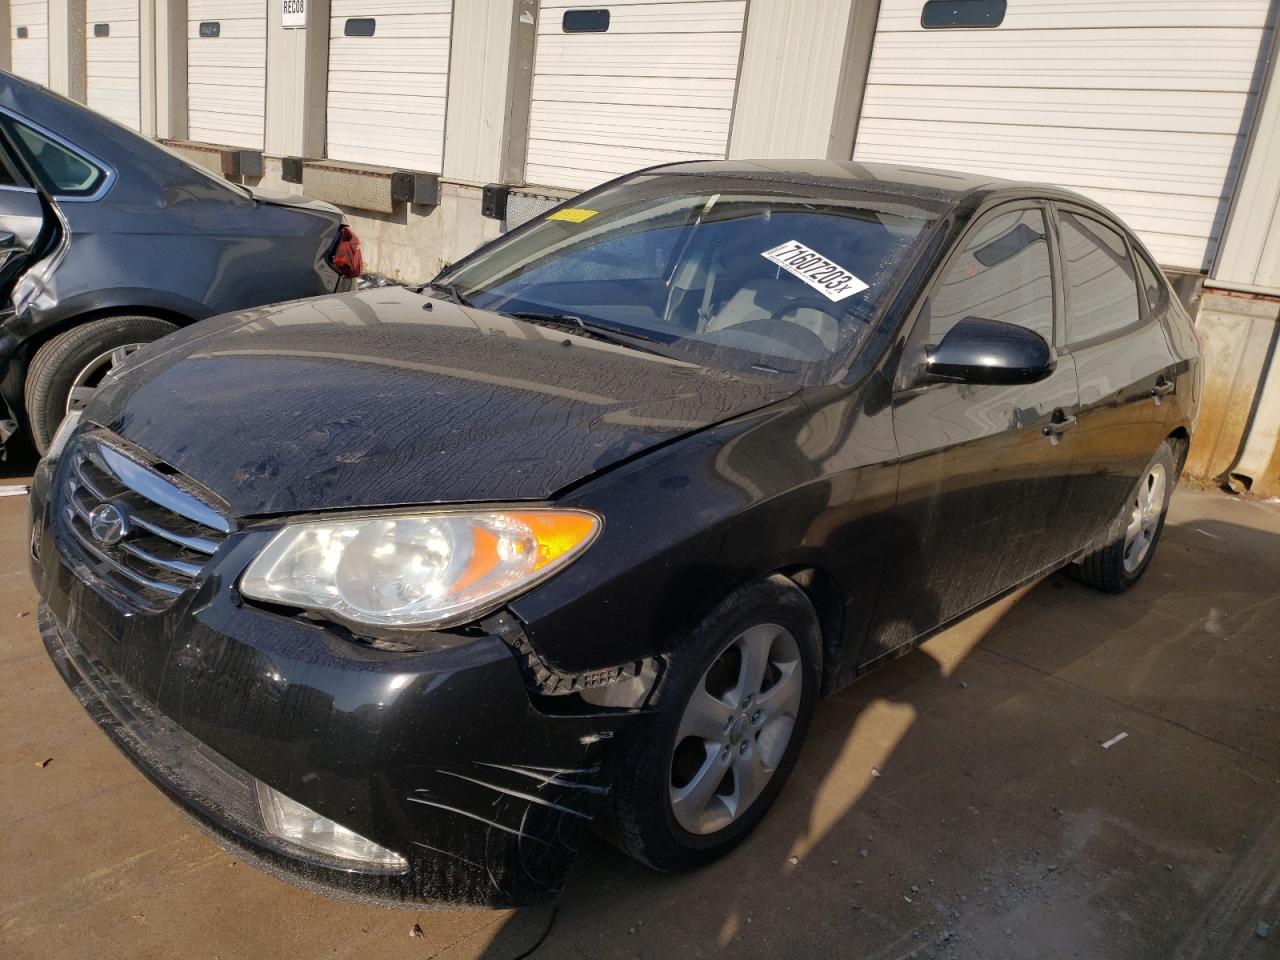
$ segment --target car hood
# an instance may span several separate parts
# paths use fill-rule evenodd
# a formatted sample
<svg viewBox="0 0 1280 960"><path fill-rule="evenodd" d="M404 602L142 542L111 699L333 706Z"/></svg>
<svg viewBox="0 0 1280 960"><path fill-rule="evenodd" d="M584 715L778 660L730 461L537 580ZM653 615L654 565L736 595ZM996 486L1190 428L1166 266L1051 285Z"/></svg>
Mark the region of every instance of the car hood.
<svg viewBox="0 0 1280 960"><path fill-rule="evenodd" d="M216 494L239 516L387 505L540 499L651 447L794 394L796 385L697 366L388 287L297 302L197 323L136 357L118 379L101 389L87 415Z"/></svg>

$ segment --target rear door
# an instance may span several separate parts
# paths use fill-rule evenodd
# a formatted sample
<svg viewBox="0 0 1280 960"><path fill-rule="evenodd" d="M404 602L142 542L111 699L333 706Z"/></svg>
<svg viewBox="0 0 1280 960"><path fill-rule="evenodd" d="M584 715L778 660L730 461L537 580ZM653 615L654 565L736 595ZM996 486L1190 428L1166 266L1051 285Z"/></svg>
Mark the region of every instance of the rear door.
<svg viewBox="0 0 1280 960"><path fill-rule="evenodd" d="M892 418L901 461L890 565L882 594L871 641L861 655L867 662L960 615L1061 560L1065 550L1057 523L1075 448L1075 431L1059 428L1072 423L1077 407L1077 384L1071 357L1058 356L1052 374L1037 383L1009 385L921 382L917 372L924 355L962 318L979 317L1027 327L1054 345L1061 306L1045 204L1021 201L999 206L975 220L937 277L908 337L895 381Z"/></svg>
<svg viewBox="0 0 1280 960"><path fill-rule="evenodd" d="M1103 534L1133 490L1140 475L1167 433L1166 424L1171 407L1163 398L1173 390L1178 370L1165 330L1140 296L1137 270L1124 232L1102 215L1086 208L1056 204L1057 233L1065 283L1067 349L1074 358L1080 387L1079 444L1062 523L1075 526L1074 541L1081 549Z"/></svg>

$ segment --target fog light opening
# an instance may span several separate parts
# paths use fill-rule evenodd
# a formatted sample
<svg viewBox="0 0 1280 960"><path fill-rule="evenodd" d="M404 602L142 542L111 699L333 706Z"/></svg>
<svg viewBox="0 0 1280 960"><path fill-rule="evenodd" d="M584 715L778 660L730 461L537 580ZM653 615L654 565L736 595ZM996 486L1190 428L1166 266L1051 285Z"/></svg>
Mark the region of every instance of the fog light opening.
<svg viewBox="0 0 1280 960"><path fill-rule="evenodd" d="M264 823L268 831L282 840L341 861L350 865L352 869L373 868L380 872L404 872L408 866L407 861L401 856L336 823L258 780L257 785L258 803Z"/></svg>

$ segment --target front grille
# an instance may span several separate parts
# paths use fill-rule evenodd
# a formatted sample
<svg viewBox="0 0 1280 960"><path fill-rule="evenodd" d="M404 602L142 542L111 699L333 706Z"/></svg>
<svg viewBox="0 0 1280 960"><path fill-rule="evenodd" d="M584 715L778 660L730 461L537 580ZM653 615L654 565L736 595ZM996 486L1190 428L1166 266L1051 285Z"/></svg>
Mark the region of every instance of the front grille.
<svg viewBox="0 0 1280 960"><path fill-rule="evenodd" d="M97 432L78 437L67 452L61 482L59 518L103 583L144 608L161 610L192 585L232 528L228 520L177 473L149 463Z"/></svg>

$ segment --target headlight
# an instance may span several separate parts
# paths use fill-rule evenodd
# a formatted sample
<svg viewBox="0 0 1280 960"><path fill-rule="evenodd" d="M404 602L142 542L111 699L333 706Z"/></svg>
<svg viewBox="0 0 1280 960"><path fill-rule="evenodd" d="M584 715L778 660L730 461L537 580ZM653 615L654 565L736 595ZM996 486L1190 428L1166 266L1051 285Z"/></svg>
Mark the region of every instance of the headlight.
<svg viewBox="0 0 1280 960"><path fill-rule="evenodd" d="M446 627L474 619L565 566L591 543L601 526L600 518L584 511L545 509L467 513L453 512L291 524L278 532L250 565L241 581L240 592L247 597L333 614L337 619L389 627Z"/></svg>

